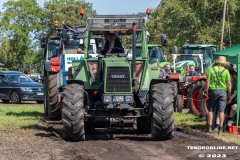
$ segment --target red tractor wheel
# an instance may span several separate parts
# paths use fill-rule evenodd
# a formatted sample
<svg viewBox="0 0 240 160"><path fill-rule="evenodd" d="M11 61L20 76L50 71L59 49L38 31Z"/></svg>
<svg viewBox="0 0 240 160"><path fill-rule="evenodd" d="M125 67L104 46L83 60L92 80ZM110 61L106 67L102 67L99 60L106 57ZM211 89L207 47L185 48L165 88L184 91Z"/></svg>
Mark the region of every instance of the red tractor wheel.
<svg viewBox="0 0 240 160"><path fill-rule="evenodd" d="M206 115L205 114L205 110L204 108L206 104L204 101L203 97L205 96L202 95L202 91L205 86L205 81L198 81L194 83L193 83L189 89L188 100L188 106L192 113L198 116Z"/></svg>

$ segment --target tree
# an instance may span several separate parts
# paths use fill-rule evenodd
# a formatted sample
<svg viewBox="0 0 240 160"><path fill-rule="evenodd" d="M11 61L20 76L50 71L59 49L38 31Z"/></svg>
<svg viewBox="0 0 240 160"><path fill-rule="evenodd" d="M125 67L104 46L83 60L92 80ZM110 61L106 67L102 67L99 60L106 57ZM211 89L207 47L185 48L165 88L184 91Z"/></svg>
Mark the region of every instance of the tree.
<svg viewBox="0 0 240 160"><path fill-rule="evenodd" d="M59 21L60 25L63 24L69 24L73 26L76 26L85 25L85 17L81 17L79 11L80 9L84 9L85 11L85 13L90 13L93 15L97 14L96 13L96 11L92 9L92 4L84 1L82 0L52 0L50 1L45 3L45 11L46 15L45 16L45 20L43 21L43 25L47 26L45 27L51 27L47 29L48 34L52 30L54 29L53 25L52 25L54 21Z"/></svg>
<svg viewBox="0 0 240 160"><path fill-rule="evenodd" d="M157 8L153 13L151 18L148 22L147 25L151 33L157 35L161 33L167 33L169 38L169 43L172 47L174 45L181 46L187 43L203 43L220 45L220 36L222 16L223 6L223 0L219 1L211 0L206 0L202 1L196 0L162 0L160 4ZM231 27L232 33L232 39L233 43L237 43L239 40L239 34L238 28L240 21L238 17L240 16L240 0L233 0L229 1L228 8L228 15L230 18L229 24L227 28ZM229 39L228 34L225 34L225 44L229 45L228 44ZM160 41L155 38L154 37L154 41Z"/></svg>
<svg viewBox="0 0 240 160"><path fill-rule="evenodd" d="M42 10L38 5L38 3L34 0L20 0L16 1L10 1L6 2L3 6L5 10L2 15L0 25L1 23L1 30L5 31L5 34L6 40L9 45L9 49L7 55L7 61L6 65L8 68L17 69L19 64L24 64L25 62L26 57L33 54L32 52L32 48L36 47L36 45L32 43L32 35L36 33L41 30L41 26L39 23L40 19L41 21Z"/></svg>
<svg viewBox="0 0 240 160"><path fill-rule="evenodd" d="M84 19L81 19L79 13L79 9L84 8L86 12L92 13L93 15L97 13L92 10L92 4L84 1L85 0L53 0L45 2L44 8L41 8L38 4L36 0L20 0L14 1L10 0L3 5L4 9L4 13L0 13L0 28L1 32L0 45L0 60L4 62L8 68L17 70L19 65L37 63L41 67L42 61L38 59L43 57L41 54L41 50L39 50L38 35L44 32L49 35L53 28L53 21L57 20L61 23L69 24L75 26L84 24Z"/></svg>

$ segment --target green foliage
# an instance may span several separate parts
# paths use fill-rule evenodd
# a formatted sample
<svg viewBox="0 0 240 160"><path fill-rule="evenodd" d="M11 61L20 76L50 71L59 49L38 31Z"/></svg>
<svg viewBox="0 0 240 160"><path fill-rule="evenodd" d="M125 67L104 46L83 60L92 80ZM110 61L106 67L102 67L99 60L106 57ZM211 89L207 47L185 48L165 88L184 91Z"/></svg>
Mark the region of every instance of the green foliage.
<svg viewBox="0 0 240 160"><path fill-rule="evenodd" d="M214 44L219 45L220 41L222 22L223 6L224 0L219 1L211 0L205 0L201 1L197 0L162 0L160 4L157 8L153 13L152 16L148 22L147 25L152 35L159 35L162 33L168 34L170 46L176 45L177 46L182 46L183 44L190 43ZM226 21L229 16L229 26L227 22L225 25L225 30L224 41L227 48L229 45L229 27L231 30L231 39L233 44L239 43L239 25L240 21L238 17L240 16L240 0L233 0L228 2L228 11L226 15ZM159 39L154 37L154 42L159 42Z"/></svg>
<svg viewBox="0 0 240 160"><path fill-rule="evenodd" d="M79 9L84 8L86 13L96 14L96 12L92 10L92 4L84 1L85 0L53 0L45 2L44 8L42 8L38 5L37 0L19 0L15 1L9 0L8 2L4 3L3 7L4 9L3 13L0 12L0 51L0 62L5 64L6 67L10 69L17 70L20 65L36 64L40 67L37 68L42 68L43 60L42 50L39 47L39 39L38 41L39 34L43 33L43 32L49 35L53 28L53 21L57 20L61 23L69 24L75 26L84 24L84 16L82 20L79 13Z"/></svg>
<svg viewBox="0 0 240 160"><path fill-rule="evenodd" d="M96 12L92 10L92 4L84 1L82 0L52 0L50 1L45 3L46 12L46 16L48 17L47 21L45 21L45 24L47 24L47 26L51 26L52 23L57 20L58 22L59 20L60 24L64 23L65 24L69 24L75 26L84 25L85 23L85 22L84 18L80 16L79 11L81 9L85 9L85 13L90 13L95 16Z"/></svg>

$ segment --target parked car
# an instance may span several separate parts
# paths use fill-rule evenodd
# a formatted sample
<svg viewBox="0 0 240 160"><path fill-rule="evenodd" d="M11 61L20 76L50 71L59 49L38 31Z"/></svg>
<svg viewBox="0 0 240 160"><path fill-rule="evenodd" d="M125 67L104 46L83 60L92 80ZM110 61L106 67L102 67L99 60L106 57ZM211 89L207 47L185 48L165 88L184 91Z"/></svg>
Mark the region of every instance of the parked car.
<svg viewBox="0 0 240 160"><path fill-rule="evenodd" d="M44 98L43 85L43 84L36 82L33 81L33 80L23 73L18 71L0 71L0 98L4 103L8 103L10 101L15 104L20 103L22 102L20 101L35 101L38 103L43 103Z"/></svg>
<svg viewBox="0 0 240 160"><path fill-rule="evenodd" d="M32 76L28 76L35 82L40 82L40 80L39 76L34 75L30 75Z"/></svg>

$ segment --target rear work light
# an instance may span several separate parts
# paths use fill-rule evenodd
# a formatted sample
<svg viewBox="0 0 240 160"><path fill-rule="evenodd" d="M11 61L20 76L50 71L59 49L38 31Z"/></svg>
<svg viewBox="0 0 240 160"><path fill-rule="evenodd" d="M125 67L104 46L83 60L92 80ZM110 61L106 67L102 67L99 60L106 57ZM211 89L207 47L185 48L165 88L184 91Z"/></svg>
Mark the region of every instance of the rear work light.
<svg viewBox="0 0 240 160"><path fill-rule="evenodd" d="M51 66L51 71L56 72L58 72L60 69L60 58L59 57L55 57L51 59L51 63L50 68Z"/></svg>
<svg viewBox="0 0 240 160"><path fill-rule="evenodd" d="M51 59L51 65L55 66L59 66L60 64L60 58L59 57L55 57Z"/></svg>
<svg viewBox="0 0 240 160"><path fill-rule="evenodd" d="M59 22L58 21L54 21L53 23L56 28L59 24Z"/></svg>
<svg viewBox="0 0 240 160"><path fill-rule="evenodd" d="M80 9L79 12L82 17L85 13L85 10L84 9Z"/></svg>

